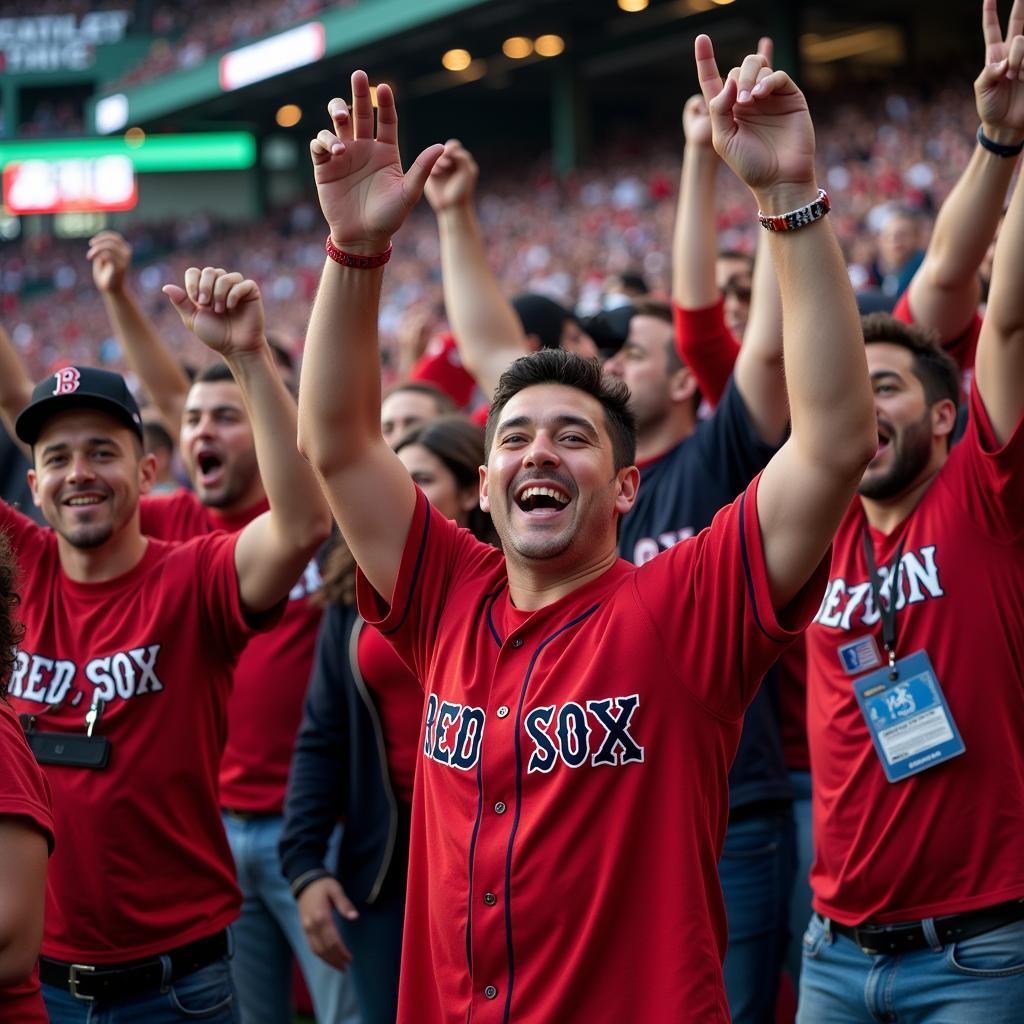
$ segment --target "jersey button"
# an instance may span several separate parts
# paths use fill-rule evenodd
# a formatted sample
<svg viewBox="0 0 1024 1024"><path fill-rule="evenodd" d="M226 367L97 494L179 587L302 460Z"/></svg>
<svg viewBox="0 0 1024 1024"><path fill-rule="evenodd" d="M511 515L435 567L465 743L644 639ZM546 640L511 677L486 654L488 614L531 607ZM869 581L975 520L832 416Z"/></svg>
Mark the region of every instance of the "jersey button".
<svg viewBox="0 0 1024 1024"><path fill-rule="evenodd" d="M506 803L502 801L495 802L494 809L495 813L499 814L504 814L507 809Z"/></svg>
<svg viewBox="0 0 1024 1024"><path fill-rule="evenodd" d="M491 892L486 892L483 898L486 905L490 906L494 906L497 902L497 898L495 894Z"/></svg>
<svg viewBox="0 0 1024 1024"><path fill-rule="evenodd" d="M516 636L511 642L511 646L514 648L521 648L524 642L522 638Z"/></svg>
<svg viewBox="0 0 1024 1024"><path fill-rule="evenodd" d="M484 994L487 999L492 1000L497 997L498 991L496 987L492 985L488 985L484 990Z"/></svg>
<svg viewBox="0 0 1024 1024"><path fill-rule="evenodd" d="M509 713L509 707L502 705L497 710L496 714L499 719L503 719L507 717Z"/></svg>

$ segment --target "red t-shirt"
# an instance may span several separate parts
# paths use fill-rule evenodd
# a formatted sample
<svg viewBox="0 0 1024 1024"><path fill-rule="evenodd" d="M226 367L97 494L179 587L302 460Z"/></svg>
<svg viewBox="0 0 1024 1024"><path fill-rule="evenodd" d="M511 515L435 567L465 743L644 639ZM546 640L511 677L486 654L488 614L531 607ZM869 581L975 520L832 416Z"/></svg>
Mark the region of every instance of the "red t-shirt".
<svg viewBox="0 0 1024 1024"><path fill-rule="evenodd" d="M818 911L849 926L865 920L896 922L961 912L1024 896L1024 560L1024 427L1020 423L1008 444L998 450L976 387L971 393L969 426L915 509L889 536L870 530L877 566L887 565L901 540L904 545L896 618L898 658L922 649L928 654L966 748L964 754L899 782L887 782L836 648L863 636L873 636L881 653L879 614L870 595L862 534L866 521L860 500L853 503L836 536L829 588L813 625L808 631L808 725L814 781L815 862L810 876Z"/></svg>
<svg viewBox="0 0 1024 1024"><path fill-rule="evenodd" d="M374 698L380 719L390 778L396 797L407 805L411 803L418 745L417 741L423 705L423 689L416 677L376 629L367 628L360 631L358 646L359 669Z"/></svg>
<svg viewBox="0 0 1024 1024"><path fill-rule="evenodd" d="M422 681L427 694L416 775L399 1012L402 1024L571 1021L726 1022L728 1015L721 970L727 926L717 871L728 815L727 771L738 744L743 714L764 672L794 635L778 622L769 598L756 507L756 482L694 539L677 544L639 568L620 560L602 576L542 610L524 614L510 605L503 555L433 511L420 494L390 607L359 578L360 612L380 628ZM826 564L792 608L794 622L803 627L819 601Z"/></svg>
<svg viewBox="0 0 1024 1024"><path fill-rule="evenodd" d="M317 562L313 560L290 594L284 613L273 628L254 637L239 657L228 707L228 733L220 768L220 806L255 813L279 814L282 810L292 752L302 713L302 706L313 663L316 635L322 612L308 598L318 590L321 582ZM204 506L192 492L182 489L172 495L142 499L142 532L160 539L182 541L220 529L235 533L269 508L266 500L238 516L228 517Z"/></svg>
<svg viewBox="0 0 1024 1024"><path fill-rule="evenodd" d="M26 742L19 720L10 705L0 698L0 762L3 766L0 778L0 818L13 817L43 833L52 852L54 844L54 830L49 787ZM16 984L0 985L0 1020L18 1024L47 1024L48 1018L41 995L37 964L29 978Z"/></svg>
<svg viewBox="0 0 1024 1024"><path fill-rule="evenodd" d="M15 710L38 716L36 727L42 731L84 733L84 717L95 694L107 702L95 734L111 740L108 767L97 770L47 764L44 769L51 788L58 843L49 867L43 953L57 960L90 963L116 963L155 954L217 932L236 917L240 904L233 863L218 811L217 772L226 729L226 707L235 660L252 632L240 604L232 534L215 534L180 545L149 539L144 557L131 571L109 581L87 584L68 579L60 565L55 534L0 503L0 528L7 529L23 573L22 617L26 630L8 692Z"/></svg>

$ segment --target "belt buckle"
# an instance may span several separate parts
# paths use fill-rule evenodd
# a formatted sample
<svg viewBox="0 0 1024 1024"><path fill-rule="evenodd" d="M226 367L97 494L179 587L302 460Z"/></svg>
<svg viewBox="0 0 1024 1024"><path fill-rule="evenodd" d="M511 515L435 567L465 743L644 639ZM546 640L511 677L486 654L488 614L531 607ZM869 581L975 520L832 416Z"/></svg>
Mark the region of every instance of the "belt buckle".
<svg viewBox="0 0 1024 1024"><path fill-rule="evenodd" d="M93 974L96 969L94 965L70 964L69 979L68 983L70 994L75 998L84 1001L95 1001L95 996L85 994L78 992L78 987L80 980L78 975L83 974Z"/></svg>
<svg viewBox="0 0 1024 1024"><path fill-rule="evenodd" d="M865 955L875 956L880 955L880 951L876 948L868 944L871 933L862 929L855 929L855 936L858 946Z"/></svg>

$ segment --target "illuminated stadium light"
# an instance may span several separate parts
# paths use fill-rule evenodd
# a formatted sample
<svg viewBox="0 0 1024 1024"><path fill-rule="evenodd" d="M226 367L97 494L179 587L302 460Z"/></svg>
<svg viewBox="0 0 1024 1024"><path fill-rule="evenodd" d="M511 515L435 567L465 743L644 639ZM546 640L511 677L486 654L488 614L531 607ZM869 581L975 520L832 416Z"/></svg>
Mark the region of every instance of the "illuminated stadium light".
<svg viewBox="0 0 1024 1024"><path fill-rule="evenodd" d="M714 3L719 6L725 6L730 4L734 2L734 0L713 0L713 4Z"/></svg>
<svg viewBox="0 0 1024 1024"><path fill-rule="evenodd" d="M625 12L632 13L641 11L645 9L649 6L649 0L617 0L618 7Z"/></svg>
<svg viewBox="0 0 1024 1024"><path fill-rule="evenodd" d="M124 140L127 145L132 148L137 148L142 146L146 139L146 134L144 130L139 127L131 127L124 134Z"/></svg>
<svg viewBox="0 0 1024 1024"><path fill-rule="evenodd" d="M449 71L464 71L469 68L472 62L472 57L468 50L457 48L445 52L441 59L442 66Z"/></svg>
<svg viewBox="0 0 1024 1024"><path fill-rule="evenodd" d="M256 143L253 135L246 132L214 132L184 134L148 135L141 145L130 146L123 137L0 141L0 168L13 163L36 160L51 163L72 160L95 160L110 156L123 156L128 158L137 173L150 172L221 170L242 170L253 166L256 160Z"/></svg>
<svg viewBox="0 0 1024 1024"><path fill-rule="evenodd" d="M99 100L96 104L94 116L96 131L102 134L106 134L118 131L127 124L129 116L129 104L127 96L123 93L118 93Z"/></svg>
<svg viewBox="0 0 1024 1024"><path fill-rule="evenodd" d="M560 55L565 49L565 42L563 38L555 34L546 34L537 38L534 43L537 54L543 57L554 57Z"/></svg>
<svg viewBox="0 0 1024 1024"><path fill-rule="evenodd" d="M275 116L276 123L283 128L289 128L293 127L299 123L302 117L302 110L297 104L285 104L278 109Z"/></svg>
<svg viewBox="0 0 1024 1024"><path fill-rule="evenodd" d="M517 60L522 59L530 55L533 51L533 43L529 38L522 36L514 36L506 39L502 45L502 50L506 57Z"/></svg>
<svg viewBox="0 0 1024 1024"><path fill-rule="evenodd" d="M225 91L231 91L315 62L323 56L325 51L325 34L323 25L318 22L311 22L225 54L220 60L219 69L220 87Z"/></svg>

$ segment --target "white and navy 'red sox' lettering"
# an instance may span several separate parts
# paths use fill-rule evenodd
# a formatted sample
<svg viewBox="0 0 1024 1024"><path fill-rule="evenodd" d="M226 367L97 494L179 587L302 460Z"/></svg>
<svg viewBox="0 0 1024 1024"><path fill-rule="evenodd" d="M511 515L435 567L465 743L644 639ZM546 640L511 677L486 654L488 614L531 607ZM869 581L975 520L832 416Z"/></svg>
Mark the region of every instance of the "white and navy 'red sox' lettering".
<svg viewBox="0 0 1024 1024"><path fill-rule="evenodd" d="M156 672L156 664L161 648L160 643L138 647L91 659L84 665L84 676L93 685L96 698L109 703L116 698L127 699L137 696L162 691L164 687ZM62 704L78 677L79 666L73 660L53 659L37 654L18 650L9 685L9 695L50 705Z"/></svg>
<svg viewBox="0 0 1024 1024"><path fill-rule="evenodd" d="M847 631L863 626L872 627L880 621L880 611L875 605L869 581L850 583L840 577L829 581L823 602L814 620L818 624ZM896 610L901 612L906 606L945 596L940 577L935 545L928 545L903 554L900 561L899 590L896 596ZM893 579L887 566L879 566L880 592L887 602L892 599Z"/></svg>
<svg viewBox="0 0 1024 1024"><path fill-rule="evenodd" d="M630 732L630 726L640 702L638 694L587 701L585 706L571 700L560 706L543 704L526 712L522 725L534 746L527 763L527 773L552 771L559 762L570 768L580 768L589 761L591 766L618 766L644 762L644 749ZM435 762L464 771L473 770L479 759L486 715L483 709L440 700L436 694L431 694L427 700L423 755Z"/></svg>
<svg viewBox="0 0 1024 1024"><path fill-rule="evenodd" d="M54 373L55 383L53 394L55 396L75 393L80 385L80 371L74 367L70 366L60 369Z"/></svg>

